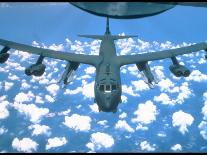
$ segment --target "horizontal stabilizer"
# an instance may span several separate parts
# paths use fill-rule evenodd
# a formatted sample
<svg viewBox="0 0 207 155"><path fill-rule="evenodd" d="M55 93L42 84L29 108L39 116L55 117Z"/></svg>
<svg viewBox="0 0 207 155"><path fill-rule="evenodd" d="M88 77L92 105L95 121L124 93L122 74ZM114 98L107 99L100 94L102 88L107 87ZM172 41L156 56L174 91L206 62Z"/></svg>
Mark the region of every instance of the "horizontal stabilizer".
<svg viewBox="0 0 207 155"><path fill-rule="evenodd" d="M104 36L102 35L79 35L77 36L82 37L94 39L103 40Z"/></svg>
<svg viewBox="0 0 207 155"><path fill-rule="evenodd" d="M109 38L110 36L113 40L124 39L136 37L139 37L136 35L128 35L124 36L114 35L109 35ZM82 37L94 39L103 40L104 37L106 37L106 35L79 35L77 36Z"/></svg>
<svg viewBox="0 0 207 155"><path fill-rule="evenodd" d="M121 39L125 39L130 38L139 37L136 35L130 35L122 36L116 35L112 35L113 40Z"/></svg>

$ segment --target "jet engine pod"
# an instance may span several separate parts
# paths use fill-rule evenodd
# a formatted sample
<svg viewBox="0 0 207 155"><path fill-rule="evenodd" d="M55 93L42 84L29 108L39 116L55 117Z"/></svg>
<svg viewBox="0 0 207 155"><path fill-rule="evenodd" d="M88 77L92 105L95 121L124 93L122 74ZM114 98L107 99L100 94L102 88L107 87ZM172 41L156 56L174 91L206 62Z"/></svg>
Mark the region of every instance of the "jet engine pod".
<svg viewBox="0 0 207 155"><path fill-rule="evenodd" d="M65 85L71 82L73 79L75 72L79 66L81 64L77 62L68 62L68 63L65 68L65 70L63 74L61 79L63 80Z"/></svg>
<svg viewBox="0 0 207 155"><path fill-rule="evenodd" d="M34 75L35 76L42 76L44 74L46 66L43 64L34 64L25 69L25 74L28 76Z"/></svg>
<svg viewBox="0 0 207 155"><path fill-rule="evenodd" d="M0 63L5 63L8 59L10 55L7 53L0 53Z"/></svg>
<svg viewBox="0 0 207 155"><path fill-rule="evenodd" d="M153 86L153 83L158 83L154 81L156 80L155 79L147 62L144 62L140 63L136 64L136 65L140 72L143 72L144 76L147 80L144 82L148 84L150 88Z"/></svg>
<svg viewBox="0 0 207 155"><path fill-rule="evenodd" d="M188 77L190 74L191 73L189 69L188 70L185 66L179 65L170 65L170 67L169 68L172 73L177 77L182 77L180 76Z"/></svg>
<svg viewBox="0 0 207 155"><path fill-rule="evenodd" d="M40 55L36 63L37 64L34 64L25 69L25 74L28 76L34 75L35 76L42 76L44 74L46 66L43 64L42 64L44 57L41 55Z"/></svg>
<svg viewBox="0 0 207 155"><path fill-rule="evenodd" d="M7 53L10 48L9 47L5 47L1 50L0 55L0 63L5 63L8 59L10 55Z"/></svg>
<svg viewBox="0 0 207 155"><path fill-rule="evenodd" d="M31 76L32 74L31 70L31 66L25 69L25 73L27 76Z"/></svg>

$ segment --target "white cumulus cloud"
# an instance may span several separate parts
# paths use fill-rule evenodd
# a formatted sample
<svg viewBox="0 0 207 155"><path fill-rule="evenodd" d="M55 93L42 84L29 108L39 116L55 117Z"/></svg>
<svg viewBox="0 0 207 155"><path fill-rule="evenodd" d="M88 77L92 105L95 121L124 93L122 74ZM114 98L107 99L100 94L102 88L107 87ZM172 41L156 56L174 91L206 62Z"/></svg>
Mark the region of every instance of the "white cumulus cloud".
<svg viewBox="0 0 207 155"><path fill-rule="evenodd" d="M122 92L129 95L134 96L140 96L134 92L132 88L132 86L127 87L127 85L122 85Z"/></svg>
<svg viewBox="0 0 207 155"><path fill-rule="evenodd" d="M85 73L88 74L94 74L96 69L94 68L96 67L91 66L89 68L88 66L85 70Z"/></svg>
<svg viewBox="0 0 207 155"><path fill-rule="evenodd" d="M162 79L158 84L159 88L160 86L161 91L166 91L170 92L173 87L174 87L174 83L169 79Z"/></svg>
<svg viewBox="0 0 207 155"><path fill-rule="evenodd" d="M96 113L98 113L99 112L98 107L99 106L95 103L91 105L90 106L91 110Z"/></svg>
<svg viewBox="0 0 207 155"><path fill-rule="evenodd" d="M127 103L127 97L125 95L121 95L121 99L122 103Z"/></svg>
<svg viewBox="0 0 207 155"><path fill-rule="evenodd" d="M175 101L170 99L170 98L166 93L162 93L158 96L154 96L154 101L158 102L162 102L160 103L163 104L168 105L166 104L174 105L175 103Z"/></svg>
<svg viewBox="0 0 207 155"><path fill-rule="evenodd" d="M62 123L68 127L73 129L77 131L89 131L91 128L91 118L88 116L82 116L77 114L73 114L73 115L69 117L70 116L65 116L65 121Z"/></svg>
<svg viewBox="0 0 207 155"><path fill-rule="evenodd" d="M207 120L207 93L206 91L203 95L204 101L204 106L202 108L202 114L204 115L203 119L206 120Z"/></svg>
<svg viewBox="0 0 207 155"><path fill-rule="evenodd" d="M119 115L119 118L123 119L127 117L127 115L124 111L123 113Z"/></svg>
<svg viewBox="0 0 207 155"><path fill-rule="evenodd" d="M0 121L1 119L5 119L9 116L9 112L7 108L8 108L9 104L9 102L8 101L4 101L3 99L3 102L0 98Z"/></svg>
<svg viewBox="0 0 207 155"><path fill-rule="evenodd" d="M149 90L149 86L143 81L145 80L139 80L137 81L133 81L131 82L134 87L135 87L136 91L138 91Z"/></svg>
<svg viewBox="0 0 207 155"><path fill-rule="evenodd" d="M56 95L59 89L59 85L56 84L52 84L47 87L46 88L49 93L54 96Z"/></svg>
<svg viewBox="0 0 207 155"><path fill-rule="evenodd" d="M136 130L141 130L145 131L148 130L148 127L144 126L140 123L139 122L136 128Z"/></svg>
<svg viewBox="0 0 207 155"><path fill-rule="evenodd" d="M45 99L49 102L54 102L55 101L53 97L49 95L45 95Z"/></svg>
<svg viewBox="0 0 207 155"><path fill-rule="evenodd" d="M11 89L11 88L14 84L15 83L9 82L5 82L4 87L6 92L7 91Z"/></svg>
<svg viewBox="0 0 207 155"><path fill-rule="evenodd" d="M171 150L176 151L182 151L182 146L180 144L176 144L172 146L171 149Z"/></svg>
<svg viewBox="0 0 207 155"><path fill-rule="evenodd" d="M37 94L35 98L35 103L43 104L45 102L43 101L41 96L37 96Z"/></svg>
<svg viewBox="0 0 207 155"><path fill-rule="evenodd" d="M64 51L64 48L63 44L58 45L54 44L53 44L49 46L49 49L57 51Z"/></svg>
<svg viewBox="0 0 207 155"><path fill-rule="evenodd" d="M81 87L77 87L77 88L73 90L67 89L66 89L64 93L65 95L69 94L70 95L74 95L79 93L82 92L82 88Z"/></svg>
<svg viewBox="0 0 207 155"><path fill-rule="evenodd" d="M50 129L50 127L45 125L35 124L31 125L28 127L30 130L33 130L32 135L35 136L43 134L50 135L51 134Z"/></svg>
<svg viewBox="0 0 207 155"><path fill-rule="evenodd" d="M23 79L22 82L21 86L21 90L25 90L31 87L26 81L26 80Z"/></svg>
<svg viewBox="0 0 207 155"><path fill-rule="evenodd" d="M18 151L21 152L32 153L30 152L36 151L39 144L36 143L36 142L29 138L24 138L21 140L17 139L19 138L14 138L14 140L12 142L12 147Z"/></svg>
<svg viewBox="0 0 207 155"><path fill-rule="evenodd" d="M100 150L98 149L105 148L109 148L113 146L114 144L114 140L112 136L108 134L99 132L95 132L97 133L94 133L91 135L90 142L86 144L87 147L93 151Z"/></svg>
<svg viewBox="0 0 207 155"><path fill-rule="evenodd" d="M55 137L53 138L49 138L47 143L46 146L46 150L50 150L48 149L59 147L64 145L67 144L68 141L67 140L65 137Z"/></svg>
<svg viewBox="0 0 207 155"><path fill-rule="evenodd" d="M155 151L156 147L155 149L156 145L155 144L151 145L149 145L151 144L146 141L144 141L140 143L140 146L141 150L146 151Z"/></svg>
<svg viewBox="0 0 207 155"><path fill-rule="evenodd" d="M147 102L143 104L144 103L139 104L138 107L138 109L133 113L137 116L131 120L133 121L131 122L138 122L146 124L148 124L156 120L156 116L158 113L156 107L153 103L152 101L148 100L149 101L145 101Z"/></svg>
<svg viewBox="0 0 207 155"><path fill-rule="evenodd" d="M201 121L201 122L198 126L199 130L200 128L200 133L202 137L206 140L207 140L207 122L205 121Z"/></svg>
<svg viewBox="0 0 207 155"><path fill-rule="evenodd" d="M192 80L193 81L200 82L207 81L207 75L206 74L202 74L199 70L193 70L190 75L190 76L185 79L188 81Z"/></svg>
<svg viewBox="0 0 207 155"><path fill-rule="evenodd" d="M45 108L40 108L33 104L23 104L15 102L14 101L13 107L21 113L25 115L30 118L30 121L34 123L37 123L41 121L42 117L48 114L49 113L49 109Z"/></svg>
<svg viewBox="0 0 207 155"><path fill-rule="evenodd" d="M83 82L82 94L86 97L89 98L93 98L94 96L94 84L95 82L94 81L90 83L89 84L85 82Z"/></svg>
<svg viewBox="0 0 207 155"><path fill-rule="evenodd" d="M186 82L182 83L182 84L179 88L179 93L177 97L176 102L180 103L180 104L184 102L184 100L188 98L192 95L193 95L193 93L191 89L189 88L189 84Z"/></svg>
<svg viewBox="0 0 207 155"><path fill-rule="evenodd" d="M0 127L0 135L2 135L8 132L8 129L4 128L5 127Z"/></svg>
<svg viewBox="0 0 207 155"><path fill-rule="evenodd" d="M103 126L106 126L107 122L107 120L103 120L96 123Z"/></svg>
<svg viewBox="0 0 207 155"><path fill-rule="evenodd" d="M125 130L126 131L130 132L134 132L134 129L124 120L119 120L115 125L115 129Z"/></svg>
<svg viewBox="0 0 207 155"><path fill-rule="evenodd" d="M193 116L190 114L186 113L181 110L180 110L174 113L173 114L172 119L172 123L174 127L178 126L179 127L179 131L183 134L185 134L185 132L188 132L187 126L193 125L192 124L194 120Z"/></svg>
<svg viewBox="0 0 207 155"><path fill-rule="evenodd" d="M21 92L16 95L14 101L19 103L28 102L33 101L31 100L35 97L34 94L30 91L27 93L25 93Z"/></svg>

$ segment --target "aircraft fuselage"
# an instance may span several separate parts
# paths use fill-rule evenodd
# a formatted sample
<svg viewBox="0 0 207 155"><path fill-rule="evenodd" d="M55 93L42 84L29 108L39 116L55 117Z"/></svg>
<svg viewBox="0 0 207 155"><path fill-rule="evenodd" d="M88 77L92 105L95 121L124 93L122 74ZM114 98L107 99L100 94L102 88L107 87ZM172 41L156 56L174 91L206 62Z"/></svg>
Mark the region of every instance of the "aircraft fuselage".
<svg viewBox="0 0 207 155"><path fill-rule="evenodd" d="M110 35L105 35L104 38L101 43L100 47L100 51L99 55L103 58L101 62L96 68L96 76L94 88L95 96L96 101L98 105L100 111L109 112L115 112L119 103L121 102L121 95L122 91L121 87L120 68L116 63L114 58L117 56L114 41L111 37Z"/></svg>

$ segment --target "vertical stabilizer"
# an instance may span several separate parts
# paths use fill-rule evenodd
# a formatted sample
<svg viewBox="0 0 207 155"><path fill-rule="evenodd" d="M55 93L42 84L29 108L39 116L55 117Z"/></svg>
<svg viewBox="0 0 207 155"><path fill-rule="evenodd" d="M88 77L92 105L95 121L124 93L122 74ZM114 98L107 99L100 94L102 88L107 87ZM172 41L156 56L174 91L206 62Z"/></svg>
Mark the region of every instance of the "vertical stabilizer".
<svg viewBox="0 0 207 155"><path fill-rule="evenodd" d="M115 35L111 35L110 29L109 26L109 17L107 17L106 22L106 28L105 35L79 35L77 36L88 38L102 40L107 36L111 36L109 37L113 39L113 40L124 39L136 37L139 37L136 35L129 35L123 36Z"/></svg>

